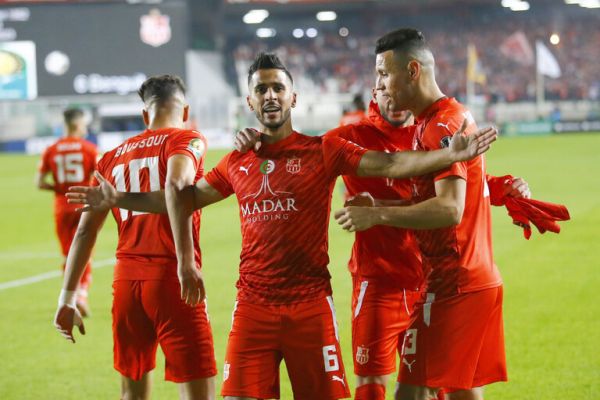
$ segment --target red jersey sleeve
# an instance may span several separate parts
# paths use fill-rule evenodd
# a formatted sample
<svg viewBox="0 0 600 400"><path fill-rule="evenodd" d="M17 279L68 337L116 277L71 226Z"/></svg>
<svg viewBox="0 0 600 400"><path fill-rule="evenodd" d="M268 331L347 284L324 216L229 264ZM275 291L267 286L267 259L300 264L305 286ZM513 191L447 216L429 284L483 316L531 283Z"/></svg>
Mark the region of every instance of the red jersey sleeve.
<svg viewBox="0 0 600 400"><path fill-rule="evenodd" d="M222 195L225 197L227 197L235 192L234 191L230 178L228 170L229 161L232 153L228 153L205 177L206 181Z"/></svg>
<svg viewBox="0 0 600 400"><path fill-rule="evenodd" d="M325 133L324 138L332 138L337 137L342 138L348 140L350 140L352 136L351 133L352 127L348 125L344 125L346 126L342 126L332 129Z"/></svg>
<svg viewBox="0 0 600 400"><path fill-rule="evenodd" d="M204 159L207 147L206 139L198 132L189 130L177 134L166 143L165 150L166 159L168 160L171 156L179 154L188 156L194 163L194 170L203 169Z"/></svg>
<svg viewBox="0 0 600 400"><path fill-rule="evenodd" d="M352 142L333 135L331 136L325 136L322 140L322 148L326 171L332 176L347 175L355 175L361 159L368 150Z"/></svg>
<svg viewBox="0 0 600 400"><path fill-rule="evenodd" d="M441 116L432 119L426 127L426 131L423 136L422 141L423 148L428 151L441 149L448 146L454 132L458 131L463 123L463 119L459 119L458 116L447 116L442 114ZM467 180L467 162L457 162L446 168L434 173L434 182L452 176L454 176ZM473 122L467 129L467 133L472 132L475 125Z"/></svg>
<svg viewBox="0 0 600 400"><path fill-rule="evenodd" d="M114 153L112 150L111 152L105 153L103 157L102 156L96 165L96 170L106 179L110 181L111 181L112 176L106 171L107 167L106 165L108 162L108 157ZM99 182L98 181L94 175L92 175L90 182L91 187L92 186L98 186Z"/></svg>
<svg viewBox="0 0 600 400"><path fill-rule="evenodd" d="M50 163L51 153L50 147L49 147L44 150L38 166L38 171L41 173L46 173L51 171L51 167Z"/></svg>

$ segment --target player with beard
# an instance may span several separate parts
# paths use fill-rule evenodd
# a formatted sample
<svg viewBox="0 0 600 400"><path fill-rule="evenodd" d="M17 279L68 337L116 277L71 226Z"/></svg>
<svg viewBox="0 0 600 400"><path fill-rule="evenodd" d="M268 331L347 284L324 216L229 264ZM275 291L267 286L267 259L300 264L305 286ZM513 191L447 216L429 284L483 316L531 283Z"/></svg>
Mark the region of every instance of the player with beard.
<svg viewBox="0 0 600 400"><path fill-rule="evenodd" d="M412 205L391 207L348 207L335 213L337 222L349 231L362 231L378 224L413 230L421 251L423 267L427 281L426 292L416 308L404 339L396 398L404 400L434 399L439 388L444 388L448 399L483 399L483 385L506 380L502 312L502 281L492 256L490 202L485 170L485 158L481 156L469 161L457 163L446 169L413 179ZM400 29L379 38L376 48L377 88L390 110L409 110L417 117L412 149L429 150L445 148L453 130L468 120L467 134L477 129L470 112L454 99L444 96L435 80L433 55L421 33L413 29Z"/></svg>
<svg viewBox="0 0 600 400"><path fill-rule="evenodd" d="M279 364L285 361L296 399L335 399L349 397L341 354L328 269L327 235L332 190L338 175L406 177L437 170L459 159L468 159L486 150L495 138L494 129L482 130L476 137L455 136L449 148L434 152L406 152L390 153L370 151L340 138L311 137L292 130L291 111L296 102L292 76L278 58L271 54L259 54L249 69L247 104L259 120L263 143L256 152L241 153L234 151L225 156L214 169L188 191L180 193L178 210L171 222L181 263L186 263L193 249L188 219L195 208L200 208L235 194L237 198L242 229L242 248L237 298L226 354L222 394L227 399L279 399ZM161 192L147 193L119 193L105 180L99 188L79 188L69 197L75 202L88 203L91 210L114 206L141 211L164 212L164 196Z"/></svg>
<svg viewBox="0 0 600 400"><path fill-rule="evenodd" d="M416 303L421 298L424 280L420 251L411 230L378 224L369 229L355 233L355 240L348 265L353 281L352 310L352 344L354 368L357 379L355 400L384 400L386 387L390 374L396 371L396 353L400 353L403 339ZM331 130L325 135L344 138L370 150L387 151L398 151L411 150L415 131L414 119L410 111L403 110L397 111L390 108L390 103L381 91L373 90L374 100L370 103L367 117L359 122ZM412 185L410 179L370 178L344 175L343 179L350 197L344 206L389 206L409 204L412 196ZM511 197L530 196L527 183L518 177L513 184L500 185Z"/></svg>

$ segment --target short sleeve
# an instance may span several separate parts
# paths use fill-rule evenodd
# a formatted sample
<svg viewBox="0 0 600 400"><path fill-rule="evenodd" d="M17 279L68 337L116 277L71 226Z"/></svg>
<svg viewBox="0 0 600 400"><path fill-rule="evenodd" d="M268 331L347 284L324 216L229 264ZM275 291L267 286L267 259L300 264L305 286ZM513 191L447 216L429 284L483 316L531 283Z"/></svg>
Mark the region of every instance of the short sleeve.
<svg viewBox="0 0 600 400"><path fill-rule="evenodd" d="M225 157L223 157L217 165L204 177L210 186L211 186L216 190L225 197L227 197L235 192L232 186L228 170L228 166L230 158L232 153L228 153Z"/></svg>
<svg viewBox="0 0 600 400"><path fill-rule="evenodd" d="M459 118L456 116L447 117L443 115L430 120L421 139L423 149L429 151L442 149L448 147L453 134L460 129L464 118ZM449 167L441 170L434 173L434 182L452 176L458 177L467 180L467 162L458 162L453 164ZM467 129L467 134L473 132L476 127L473 122Z"/></svg>
<svg viewBox="0 0 600 400"><path fill-rule="evenodd" d="M51 169L50 163L50 159L51 155L50 147L49 147L44 150L38 166L38 171L43 174L44 174L50 171Z"/></svg>
<svg viewBox="0 0 600 400"><path fill-rule="evenodd" d="M105 179L110 180L111 180L111 175L106 173L106 172L109 156L114 155L114 151L110 151L112 152L105 153L103 157L102 156L96 165L96 169ZM98 181L94 175L93 174L90 183L91 186L98 186L99 182Z"/></svg>
<svg viewBox="0 0 600 400"><path fill-rule="evenodd" d="M194 163L194 169L198 171L198 168L203 166L204 159L207 147L207 143L205 138L199 132L188 130L174 135L165 145L165 152L166 160L168 160L171 156L180 154L190 157Z"/></svg>
<svg viewBox="0 0 600 400"><path fill-rule="evenodd" d="M356 174L360 161L367 150L353 142L334 136L325 136L322 140L322 148L326 171L332 176L347 175L352 175Z"/></svg>

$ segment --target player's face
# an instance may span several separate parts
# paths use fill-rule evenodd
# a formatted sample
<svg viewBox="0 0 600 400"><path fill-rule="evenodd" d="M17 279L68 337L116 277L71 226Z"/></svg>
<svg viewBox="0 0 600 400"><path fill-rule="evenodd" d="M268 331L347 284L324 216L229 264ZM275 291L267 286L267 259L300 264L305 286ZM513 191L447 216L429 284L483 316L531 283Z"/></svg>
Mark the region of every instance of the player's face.
<svg viewBox="0 0 600 400"><path fill-rule="evenodd" d="M85 117L81 116L82 117L75 118L72 122L71 124L72 130L77 136L85 136L87 130Z"/></svg>
<svg viewBox="0 0 600 400"><path fill-rule="evenodd" d="M407 68L402 68L401 64L395 56L393 50L390 50L376 55L376 71L377 75L376 84L376 89L379 94L380 92L381 100L385 106L381 108L393 112L398 112L406 110L410 108L410 101L412 94L411 80L409 76L409 72Z"/></svg>
<svg viewBox="0 0 600 400"><path fill-rule="evenodd" d="M414 124L414 119L411 112L407 110L395 111L391 109L391 102L387 101L387 98L383 96L381 91L375 89L373 94L376 102L377 102L380 112L383 118L392 125L396 127L408 126Z"/></svg>
<svg viewBox="0 0 600 400"><path fill-rule="evenodd" d="M250 93L247 99L250 108L255 114L260 123L264 126L270 129L277 129L286 123L290 118L291 112L291 108L295 106L296 96L292 89L292 83L284 71L277 69L262 69L256 71L252 76L249 86Z"/></svg>

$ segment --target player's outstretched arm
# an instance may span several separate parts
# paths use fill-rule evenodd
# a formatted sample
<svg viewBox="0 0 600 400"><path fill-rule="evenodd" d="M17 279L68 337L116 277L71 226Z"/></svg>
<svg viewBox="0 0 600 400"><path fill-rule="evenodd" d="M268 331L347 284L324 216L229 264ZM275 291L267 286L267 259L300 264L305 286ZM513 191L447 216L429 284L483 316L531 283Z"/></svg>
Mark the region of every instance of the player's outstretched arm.
<svg viewBox="0 0 600 400"><path fill-rule="evenodd" d="M365 230L375 225L385 225L410 229L432 229L452 226L460 223L464 209L466 192L466 181L457 177L451 177L439 180L435 184L436 196L423 202L408 206L386 207L346 207L335 212L336 221L344 229L352 232Z"/></svg>
<svg viewBox="0 0 600 400"><path fill-rule="evenodd" d="M462 135L468 125L465 121L459 131L454 134L448 148L432 151L405 151L390 153L371 151L367 151L361 159L357 172L357 176L381 176L393 178L406 178L425 174L445 168L456 162L469 160L484 153L497 138L497 130L492 127L484 128L471 135Z"/></svg>
<svg viewBox="0 0 600 400"><path fill-rule="evenodd" d="M75 305L77 287L84 270L89 259L99 231L107 215L107 210L103 211L93 211L82 215L67 258L62 290L59 296L58 305L54 320L54 325L64 338L75 343L73 332L73 327L77 326L81 334L85 334L85 328L80 314Z"/></svg>
<svg viewBox="0 0 600 400"><path fill-rule="evenodd" d="M135 211L139 211L153 213L167 213L164 191L147 192L133 193L117 191L115 187L98 172L96 171L95 176L99 183L99 186L78 186L70 187L69 191L66 195L69 203L85 205L78 211L105 211L114 207Z"/></svg>

